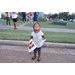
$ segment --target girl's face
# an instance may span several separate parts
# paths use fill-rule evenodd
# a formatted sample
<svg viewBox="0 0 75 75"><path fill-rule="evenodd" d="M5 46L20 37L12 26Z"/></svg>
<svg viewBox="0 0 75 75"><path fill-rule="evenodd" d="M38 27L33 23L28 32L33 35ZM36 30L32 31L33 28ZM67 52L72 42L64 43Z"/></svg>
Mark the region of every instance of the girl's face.
<svg viewBox="0 0 75 75"><path fill-rule="evenodd" d="M31 15L31 12L30 13Z"/></svg>
<svg viewBox="0 0 75 75"><path fill-rule="evenodd" d="M37 24L36 24L33 29L35 33L38 33L40 29L40 26Z"/></svg>

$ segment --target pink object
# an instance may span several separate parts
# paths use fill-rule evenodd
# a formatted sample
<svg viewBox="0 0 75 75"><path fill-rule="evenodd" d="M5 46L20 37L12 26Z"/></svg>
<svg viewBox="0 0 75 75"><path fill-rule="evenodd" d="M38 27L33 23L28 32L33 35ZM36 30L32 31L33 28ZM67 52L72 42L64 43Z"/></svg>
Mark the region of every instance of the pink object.
<svg viewBox="0 0 75 75"><path fill-rule="evenodd" d="M7 12L5 16L8 17L10 17L10 12Z"/></svg>

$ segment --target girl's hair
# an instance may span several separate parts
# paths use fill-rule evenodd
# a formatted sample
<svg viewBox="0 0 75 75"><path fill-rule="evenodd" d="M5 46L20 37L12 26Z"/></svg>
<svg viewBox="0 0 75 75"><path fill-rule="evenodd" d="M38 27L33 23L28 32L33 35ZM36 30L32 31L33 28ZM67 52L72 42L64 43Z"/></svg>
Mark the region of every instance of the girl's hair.
<svg viewBox="0 0 75 75"><path fill-rule="evenodd" d="M39 23L35 23L33 26L33 29L35 25L38 24L41 29L41 25L40 27Z"/></svg>
<svg viewBox="0 0 75 75"><path fill-rule="evenodd" d="M11 12L14 13L16 12Z"/></svg>

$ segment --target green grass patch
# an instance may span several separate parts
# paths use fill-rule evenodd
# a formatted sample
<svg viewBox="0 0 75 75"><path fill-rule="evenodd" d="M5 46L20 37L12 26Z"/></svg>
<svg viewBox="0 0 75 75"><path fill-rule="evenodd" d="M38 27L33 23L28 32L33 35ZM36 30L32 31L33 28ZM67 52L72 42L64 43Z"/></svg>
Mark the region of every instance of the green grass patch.
<svg viewBox="0 0 75 75"><path fill-rule="evenodd" d="M39 22L40 26L46 28L60 28L71 29L75 29L75 23L67 21L65 21L69 24L67 26L59 25L53 25L52 22ZM32 27L34 25L32 24L26 24L28 25L24 25L27 26Z"/></svg>
<svg viewBox="0 0 75 75"><path fill-rule="evenodd" d="M24 24L22 22L22 21L17 21L17 26ZM5 20L1 22L3 26L4 25L8 25L6 23L6 20ZM14 25L13 20L11 18L10 22L13 27Z"/></svg>
<svg viewBox="0 0 75 75"><path fill-rule="evenodd" d="M0 29L0 39L1 39L5 40L3 39L10 40L29 40L31 32L32 31L20 30L6 30L2 29L4 30Z"/></svg>
<svg viewBox="0 0 75 75"><path fill-rule="evenodd" d="M29 41L30 36L32 31L24 30L10 30L4 29L0 29L0 39L5 40L18 40L25 41ZM53 32L43 31L45 36L47 40L47 42L52 42L65 43L75 43L75 33L71 33L57 32ZM37 40L37 39L36 38L36 40Z"/></svg>
<svg viewBox="0 0 75 75"><path fill-rule="evenodd" d="M46 36L48 42L52 42L65 43L75 43L74 39L75 41L75 33L69 33L57 32L46 32L48 31L44 32L44 33Z"/></svg>

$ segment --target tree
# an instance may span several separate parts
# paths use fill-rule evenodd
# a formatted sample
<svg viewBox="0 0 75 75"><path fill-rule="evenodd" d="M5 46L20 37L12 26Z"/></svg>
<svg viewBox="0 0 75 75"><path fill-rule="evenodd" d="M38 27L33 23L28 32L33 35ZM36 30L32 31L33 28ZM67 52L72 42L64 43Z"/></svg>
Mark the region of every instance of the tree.
<svg viewBox="0 0 75 75"><path fill-rule="evenodd" d="M69 13L70 12L64 12L64 19L67 20L68 20L68 19L69 15L68 17Z"/></svg>
<svg viewBox="0 0 75 75"><path fill-rule="evenodd" d="M58 14L56 13L54 14L53 15L52 13L51 18L57 18L58 16Z"/></svg>
<svg viewBox="0 0 75 75"><path fill-rule="evenodd" d="M59 13L59 18L62 18L63 20L63 13L61 13L63 12Z"/></svg>
<svg viewBox="0 0 75 75"><path fill-rule="evenodd" d="M67 20L69 16L69 12L60 12L59 14L59 18L63 18L61 19Z"/></svg>

